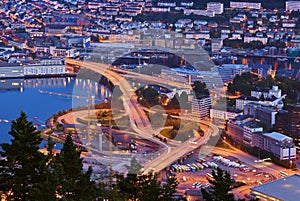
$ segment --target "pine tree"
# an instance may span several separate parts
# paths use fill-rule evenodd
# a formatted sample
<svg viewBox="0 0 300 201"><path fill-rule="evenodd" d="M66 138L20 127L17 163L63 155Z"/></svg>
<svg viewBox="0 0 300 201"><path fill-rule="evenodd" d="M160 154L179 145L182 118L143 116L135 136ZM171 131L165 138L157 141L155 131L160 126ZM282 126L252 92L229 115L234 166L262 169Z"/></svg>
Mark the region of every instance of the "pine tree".
<svg viewBox="0 0 300 201"><path fill-rule="evenodd" d="M12 137L10 144L6 143L1 144L2 151L0 153L1 157L6 158L0 161L0 190L6 192L11 191L11 192L7 199L20 200L33 200L34 197L37 200L43 196L45 186L43 187L44 170L46 169L45 158L44 154L39 151L39 146L42 140L32 123L27 120L27 115L23 112L21 112L20 117L13 121L9 133Z"/></svg>
<svg viewBox="0 0 300 201"><path fill-rule="evenodd" d="M142 165L139 163L138 162L134 156L131 160L130 165L125 165L126 169L127 167L128 174L139 174L141 173Z"/></svg>
<svg viewBox="0 0 300 201"><path fill-rule="evenodd" d="M60 154L56 156L54 165L55 169L55 175L57 176L59 183L57 190L58 194L62 197L67 200L77 200L75 201L85 200L86 201L95 199L97 192L95 183L89 179L91 178L92 171L91 167L85 174L83 171L83 167L82 160L80 157L80 152L76 150L76 146L73 143L72 136L68 135L65 142Z"/></svg>
<svg viewBox="0 0 300 201"><path fill-rule="evenodd" d="M233 182L231 179L231 176L229 172L227 171L225 171L218 167L216 173L213 169L212 173L213 179L207 178L207 179L211 185L212 183L212 190L210 191L205 190L207 189L201 189L202 193L204 199L208 201L234 201L234 195L231 193L228 192L232 190L232 186Z"/></svg>
<svg viewBox="0 0 300 201"><path fill-rule="evenodd" d="M167 184L163 185L162 188L162 195L160 199L162 201L166 201L173 200L173 196L175 192L176 194L176 189L179 183L177 180L178 179L174 176L170 176L168 179Z"/></svg>

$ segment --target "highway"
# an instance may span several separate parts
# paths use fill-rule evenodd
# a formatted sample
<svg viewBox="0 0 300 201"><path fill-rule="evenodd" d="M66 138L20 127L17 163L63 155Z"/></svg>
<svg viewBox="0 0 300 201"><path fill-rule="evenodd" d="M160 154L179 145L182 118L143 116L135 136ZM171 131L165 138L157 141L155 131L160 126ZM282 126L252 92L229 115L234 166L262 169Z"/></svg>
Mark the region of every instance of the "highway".
<svg viewBox="0 0 300 201"><path fill-rule="evenodd" d="M126 71L114 68L109 67L108 65L99 63L91 62L84 62L76 60L67 59L66 63L77 65L90 70L98 74L102 75L112 82L114 85L118 85L123 93L123 105L130 118L130 123L132 128L139 136L143 138L150 139L155 142L163 145L164 151L158 157L154 159L144 166L143 173L149 173L150 171L157 172L161 171L166 167L173 163L191 151L197 148L207 141L211 135L215 135L218 134L218 128L209 122L202 121L201 124L205 124L209 127L208 132L202 137L195 137L177 146L170 146L166 144L161 142L153 137L154 132L151 126L151 124L142 106L138 103L137 98L129 82L124 78L122 74L116 72L129 73L138 77L144 80L152 81L155 79L151 76ZM168 82L168 85L179 87L183 87L181 83L173 82ZM163 84L166 84L166 80L158 78L154 80ZM185 89L188 86L184 85ZM194 143L189 143L192 141Z"/></svg>

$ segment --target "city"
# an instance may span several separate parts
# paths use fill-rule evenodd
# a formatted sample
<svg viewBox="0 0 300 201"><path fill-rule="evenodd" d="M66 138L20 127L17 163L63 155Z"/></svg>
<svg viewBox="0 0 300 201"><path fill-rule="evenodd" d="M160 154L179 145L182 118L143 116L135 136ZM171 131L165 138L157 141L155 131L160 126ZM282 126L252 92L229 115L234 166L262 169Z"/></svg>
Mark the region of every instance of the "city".
<svg viewBox="0 0 300 201"><path fill-rule="evenodd" d="M202 200L232 201L239 200L266 200L297 201L299 196L300 174L300 11L300 0L279 0L274 2L255 0L121 0L25 0L1 0L0 5L0 93L1 98L0 119L0 188L1 200L133 200L137 201L158 200L164 201L181 200L193 201Z"/></svg>

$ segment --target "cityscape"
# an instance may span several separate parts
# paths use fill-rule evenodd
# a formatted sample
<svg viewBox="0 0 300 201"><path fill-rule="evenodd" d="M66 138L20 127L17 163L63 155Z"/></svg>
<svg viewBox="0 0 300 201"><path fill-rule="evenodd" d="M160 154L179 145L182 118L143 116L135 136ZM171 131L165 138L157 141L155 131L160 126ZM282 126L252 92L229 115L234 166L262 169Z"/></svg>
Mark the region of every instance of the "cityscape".
<svg viewBox="0 0 300 201"><path fill-rule="evenodd" d="M77 201L224 201L298 201L300 193L300 112L300 0L278 0L274 1L254 0L0 0L0 132L0 190L1 200L43 201L48 200Z"/></svg>

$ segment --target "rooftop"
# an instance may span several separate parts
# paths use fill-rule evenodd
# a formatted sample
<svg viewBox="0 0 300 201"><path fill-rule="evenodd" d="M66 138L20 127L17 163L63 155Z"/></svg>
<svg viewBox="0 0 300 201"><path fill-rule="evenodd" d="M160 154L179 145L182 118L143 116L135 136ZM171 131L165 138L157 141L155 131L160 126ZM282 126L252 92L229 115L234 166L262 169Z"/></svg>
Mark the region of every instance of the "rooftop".
<svg viewBox="0 0 300 201"><path fill-rule="evenodd" d="M295 174L290 176L283 178L270 182L251 188L252 191L254 191L267 195L274 197L281 200L288 201L294 201L296 197L300 196L299 184L300 186L300 175Z"/></svg>
<svg viewBox="0 0 300 201"><path fill-rule="evenodd" d="M292 140L293 139L289 137L280 133L276 132L271 132L273 133L265 133L264 136L266 136L270 138L274 139L278 141L282 141L286 139L288 140Z"/></svg>

